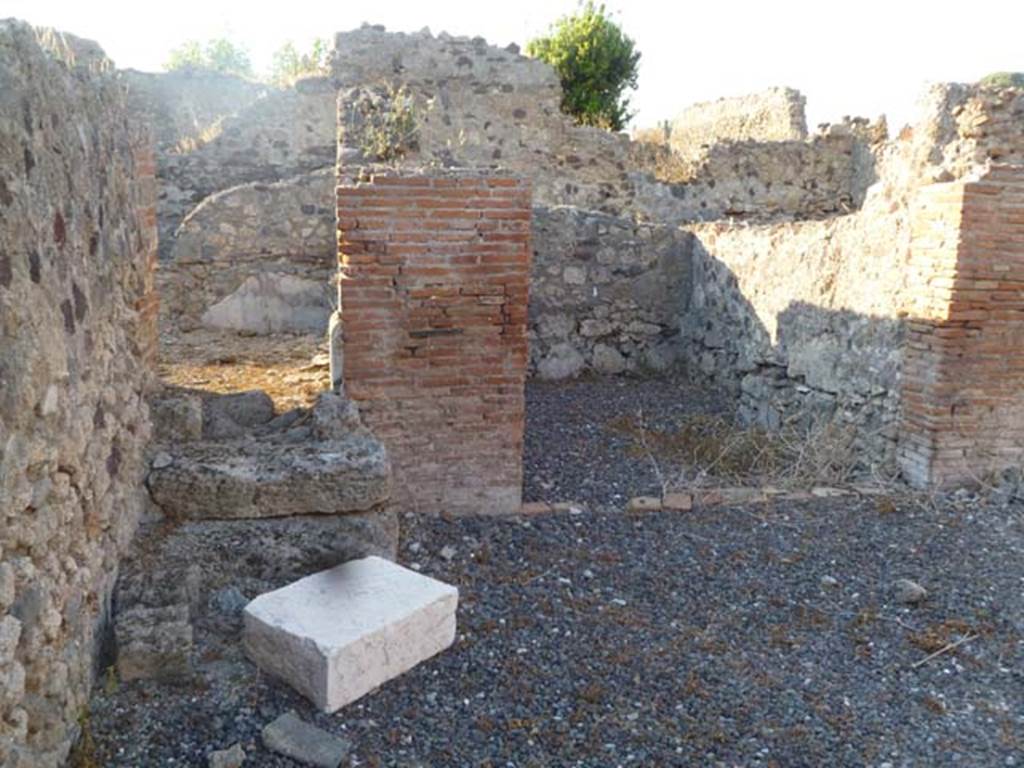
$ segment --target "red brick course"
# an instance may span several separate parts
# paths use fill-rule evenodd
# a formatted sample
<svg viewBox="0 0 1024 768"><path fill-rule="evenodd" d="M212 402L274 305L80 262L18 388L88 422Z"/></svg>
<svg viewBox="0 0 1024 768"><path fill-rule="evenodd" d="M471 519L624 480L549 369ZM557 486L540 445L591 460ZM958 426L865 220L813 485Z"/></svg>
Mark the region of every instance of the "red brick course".
<svg viewBox="0 0 1024 768"><path fill-rule="evenodd" d="M389 449L395 473L395 501L403 508L434 514L501 514L518 512L521 498L525 376L527 359L526 318L529 282L531 197L528 183L519 179L477 174L436 177L395 173L337 189L345 388L359 405L365 422Z"/></svg>
<svg viewBox="0 0 1024 768"><path fill-rule="evenodd" d="M909 323L902 379L902 415L899 458L905 476L916 485L944 485L982 479L988 474L1024 461L1024 167L996 166L979 180L936 185L922 189L914 210L912 250L918 288Z"/></svg>

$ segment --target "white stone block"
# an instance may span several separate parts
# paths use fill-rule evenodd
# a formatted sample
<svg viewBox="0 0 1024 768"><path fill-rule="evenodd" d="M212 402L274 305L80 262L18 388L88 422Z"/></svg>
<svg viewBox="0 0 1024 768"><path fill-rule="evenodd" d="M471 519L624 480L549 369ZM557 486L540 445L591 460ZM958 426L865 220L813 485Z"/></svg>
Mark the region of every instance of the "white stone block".
<svg viewBox="0 0 1024 768"><path fill-rule="evenodd" d="M306 577L285 587L255 598L245 609L244 645L249 656L260 668L290 684L326 712L333 712L451 645L455 639L458 589L373 555Z"/></svg>

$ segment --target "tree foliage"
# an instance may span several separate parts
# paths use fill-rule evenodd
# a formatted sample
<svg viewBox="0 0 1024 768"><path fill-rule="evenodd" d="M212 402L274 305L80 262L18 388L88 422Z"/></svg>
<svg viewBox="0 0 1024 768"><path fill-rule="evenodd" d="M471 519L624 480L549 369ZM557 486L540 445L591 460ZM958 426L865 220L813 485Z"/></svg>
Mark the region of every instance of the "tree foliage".
<svg viewBox="0 0 1024 768"><path fill-rule="evenodd" d="M197 40L189 40L172 50L165 65L165 69L170 71L192 67L207 69L226 74L232 74L249 78L254 77L248 51L245 47L234 43L226 38L212 38L204 44Z"/></svg>
<svg viewBox="0 0 1024 768"><path fill-rule="evenodd" d="M270 81L278 85L288 85L300 76L311 74L325 74L328 70L329 45L326 40L318 37L313 40L310 50L303 53L299 52L292 41L285 42L273 55L270 74Z"/></svg>
<svg viewBox="0 0 1024 768"><path fill-rule="evenodd" d="M1004 88L1005 87L1024 88L1024 72L997 72L984 76L978 83L983 86Z"/></svg>
<svg viewBox="0 0 1024 768"><path fill-rule="evenodd" d="M608 15L603 4L595 6L592 0L586 0L575 14L563 17L553 24L548 35L531 40L526 47L527 54L551 64L559 75L563 91L562 110L581 123L618 131L622 129L632 116L625 91L636 88L640 54L635 48L635 44Z"/></svg>

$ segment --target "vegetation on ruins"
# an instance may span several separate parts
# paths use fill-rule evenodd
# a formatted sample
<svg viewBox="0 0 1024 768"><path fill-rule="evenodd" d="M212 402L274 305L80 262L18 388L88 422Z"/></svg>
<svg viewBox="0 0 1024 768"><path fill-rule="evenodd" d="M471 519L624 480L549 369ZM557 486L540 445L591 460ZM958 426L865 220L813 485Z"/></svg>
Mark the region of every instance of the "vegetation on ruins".
<svg viewBox="0 0 1024 768"><path fill-rule="evenodd" d="M979 85L990 87L996 87L1003 88L1007 87L1024 88L1024 72L996 72L985 76L979 80Z"/></svg>
<svg viewBox="0 0 1024 768"><path fill-rule="evenodd" d="M560 77L563 93L562 110L575 118L579 123L617 131L622 130L631 117L626 90L636 89L640 54L634 43L608 15L604 5L595 5L591 0L587 0L574 15L564 16L553 24L548 35L531 40L526 47L527 54L553 66Z"/></svg>
<svg viewBox="0 0 1024 768"><path fill-rule="evenodd" d="M328 73L329 61L329 45L327 40L317 37L313 41L309 50L300 53L292 41L288 41L274 52L271 65L270 76L270 81L275 84L283 86L288 85L298 78L305 75L322 75Z"/></svg>
<svg viewBox="0 0 1024 768"><path fill-rule="evenodd" d="M213 38L203 43L197 40L188 40L170 52L164 69L171 71L189 68L202 68L226 74L231 74L249 78L254 76L248 50L243 46L235 43L226 38Z"/></svg>
<svg viewBox="0 0 1024 768"><path fill-rule="evenodd" d="M360 150L366 158L387 162L399 159L417 146L417 129L413 99L404 86L396 87L388 85L383 100L366 100L360 104Z"/></svg>

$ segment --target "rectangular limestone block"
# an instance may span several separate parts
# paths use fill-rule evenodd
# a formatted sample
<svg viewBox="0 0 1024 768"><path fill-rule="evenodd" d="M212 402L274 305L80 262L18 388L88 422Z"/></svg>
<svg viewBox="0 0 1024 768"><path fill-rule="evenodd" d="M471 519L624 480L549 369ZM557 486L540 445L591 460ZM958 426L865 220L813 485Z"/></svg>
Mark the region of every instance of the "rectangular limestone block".
<svg viewBox="0 0 1024 768"><path fill-rule="evenodd" d="M245 609L244 645L249 656L260 668L288 683L326 712L335 711L453 644L455 636L458 589L417 573L382 558L373 556L348 562L255 598Z"/></svg>

